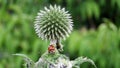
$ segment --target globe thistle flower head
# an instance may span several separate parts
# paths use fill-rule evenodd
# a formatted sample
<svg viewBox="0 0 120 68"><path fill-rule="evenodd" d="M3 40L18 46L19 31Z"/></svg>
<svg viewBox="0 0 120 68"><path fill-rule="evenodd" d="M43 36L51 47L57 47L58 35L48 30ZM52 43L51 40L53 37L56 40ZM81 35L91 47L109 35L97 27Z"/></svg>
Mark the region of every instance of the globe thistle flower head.
<svg viewBox="0 0 120 68"><path fill-rule="evenodd" d="M57 5L51 6L50 4L49 8L45 7L44 6L44 10L40 10L40 11L36 17L34 24L35 22L35 30L38 36L45 40L51 40L49 41L53 40L64 39L69 36L69 35L71 32L73 28L71 27L73 26L72 23L73 23L70 15L67 10L66 12L65 9L66 8L62 8L59 6L55 6Z"/></svg>

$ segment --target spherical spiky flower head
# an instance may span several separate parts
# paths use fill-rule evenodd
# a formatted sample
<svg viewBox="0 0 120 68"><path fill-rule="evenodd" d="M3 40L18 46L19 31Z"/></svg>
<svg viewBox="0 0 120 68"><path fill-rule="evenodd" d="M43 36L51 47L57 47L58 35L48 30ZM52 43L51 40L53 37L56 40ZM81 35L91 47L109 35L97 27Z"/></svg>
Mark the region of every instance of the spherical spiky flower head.
<svg viewBox="0 0 120 68"><path fill-rule="evenodd" d="M64 38L68 37L72 30L72 22L73 24L70 14L68 14L68 11L65 11L65 8L61 8L60 6L55 6L57 5L51 6L51 4L49 8L45 7L44 10L40 10L40 11L37 16L35 20L35 30L39 37L41 37L43 39L51 40L66 39Z"/></svg>

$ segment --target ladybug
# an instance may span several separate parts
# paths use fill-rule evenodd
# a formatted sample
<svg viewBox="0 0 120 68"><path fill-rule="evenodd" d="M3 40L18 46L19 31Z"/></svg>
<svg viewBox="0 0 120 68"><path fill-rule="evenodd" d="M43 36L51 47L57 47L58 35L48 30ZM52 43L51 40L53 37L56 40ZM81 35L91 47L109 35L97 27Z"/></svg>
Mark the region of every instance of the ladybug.
<svg viewBox="0 0 120 68"><path fill-rule="evenodd" d="M55 53L55 47L52 43L50 46L49 44L48 51L50 53Z"/></svg>

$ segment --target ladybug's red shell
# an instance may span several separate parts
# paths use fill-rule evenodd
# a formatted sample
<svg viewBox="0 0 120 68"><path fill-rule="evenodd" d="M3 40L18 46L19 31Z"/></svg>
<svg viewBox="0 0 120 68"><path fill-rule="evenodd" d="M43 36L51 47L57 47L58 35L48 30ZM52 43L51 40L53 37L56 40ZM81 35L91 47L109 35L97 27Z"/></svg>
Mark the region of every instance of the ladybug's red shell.
<svg viewBox="0 0 120 68"><path fill-rule="evenodd" d="M54 45L50 45L48 48L48 52L50 53L54 53L55 51L55 46Z"/></svg>

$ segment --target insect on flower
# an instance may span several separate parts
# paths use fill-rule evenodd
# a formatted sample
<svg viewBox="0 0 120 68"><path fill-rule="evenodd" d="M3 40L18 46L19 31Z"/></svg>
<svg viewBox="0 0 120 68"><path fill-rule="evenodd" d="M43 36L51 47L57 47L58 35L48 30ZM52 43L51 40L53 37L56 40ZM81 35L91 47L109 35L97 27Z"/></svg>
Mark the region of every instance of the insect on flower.
<svg viewBox="0 0 120 68"><path fill-rule="evenodd" d="M50 53L55 53L55 47L52 43L50 46L49 44L48 51Z"/></svg>
<svg viewBox="0 0 120 68"><path fill-rule="evenodd" d="M51 45L48 49L49 52L54 52L55 50L56 47L58 51L62 51L62 46L60 41L63 39L63 40L67 39L65 38L70 36L69 35L71 32L73 28L72 26L73 26L72 16L70 15L68 11L65 10L65 8L61 8L60 6L54 5L55 6L50 5L49 7L44 7L44 9L39 11L35 19L34 26L36 32L38 36L42 38L44 40L49 40L50 42L55 41L54 43L51 43L55 45L53 46Z"/></svg>

